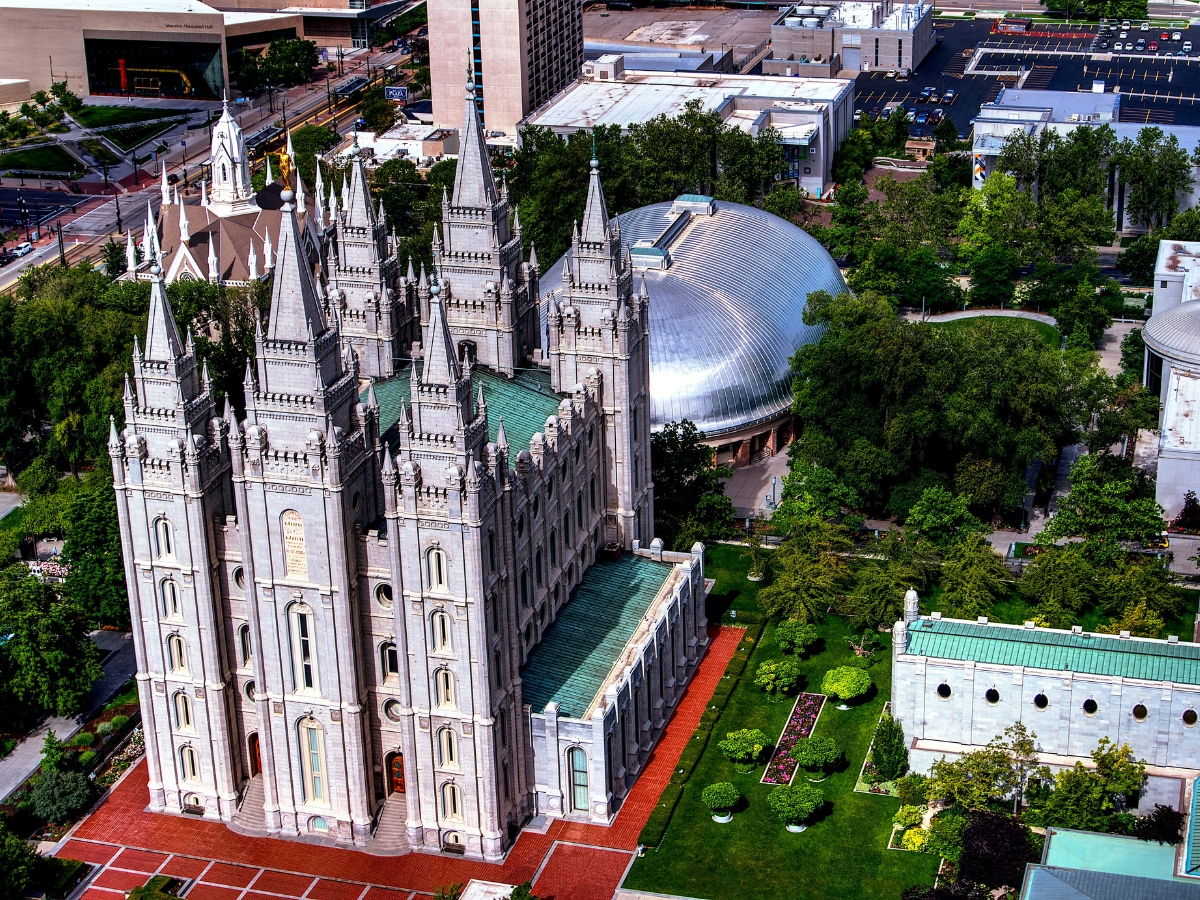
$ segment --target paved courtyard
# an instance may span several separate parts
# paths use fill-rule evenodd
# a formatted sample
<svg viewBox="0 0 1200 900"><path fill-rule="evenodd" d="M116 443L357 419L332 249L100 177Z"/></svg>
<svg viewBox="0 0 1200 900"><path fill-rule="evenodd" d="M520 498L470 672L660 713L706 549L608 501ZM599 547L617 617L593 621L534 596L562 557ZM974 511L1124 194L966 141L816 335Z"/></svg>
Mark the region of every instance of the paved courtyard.
<svg viewBox="0 0 1200 900"><path fill-rule="evenodd" d="M692 682L611 827L556 822L543 834L525 830L501 865L423 853L386 857L293 841L240 836L217 822L146 812L147 776L144 760L133 767L92 814L75 828L55 854L99 865L81 900L123 900L124 893L158 873L194 880L186 900L400 900L433 893L438 887L474 879L515 884L533 880L535 893L547 900L611 900L631 863L641 831L739 641L742 628L709 628L713 641Z"/></svg>

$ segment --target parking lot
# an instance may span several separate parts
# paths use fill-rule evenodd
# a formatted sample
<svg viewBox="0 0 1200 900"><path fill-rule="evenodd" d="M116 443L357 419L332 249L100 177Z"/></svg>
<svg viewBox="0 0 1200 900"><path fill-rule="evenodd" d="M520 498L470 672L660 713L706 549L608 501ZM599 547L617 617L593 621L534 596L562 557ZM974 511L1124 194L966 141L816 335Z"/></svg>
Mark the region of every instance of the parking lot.
<svg viewBox="0 0 1200 900"><path fill-rule="evenodd" d="M941 96L950 88L958 93L952 103L932 104L953 120L961 135L967 133L982 104L997 98L1002 84L1021 84L1024 88L1070 91L1090 91L1094 80L1104 80L1107 93L1117 89L1122 94L1121 121L1167 124L1200 125L1200 27L1155 28L1148 33L1132 28L1128 33L1136 39L1159 39L1163 31L1180 33L1180 41L1160 42L1159 53L1117 53L1111 48L1099 51L1100 37L1096 26L1037 25L1038 32L1026 35L992 34L992 20L962 21L939 19L934 21L939 42L906 83L881 72L862 73L856 77L856 107L867 113L894 104L924 109L917 99L925 87L935 88ZM1194 47L1187 57L1174 55L1189 39ZM970 74L966 70L977 47L984 49ZM912 127L915 134L931 134L932 125Z"/></svg>

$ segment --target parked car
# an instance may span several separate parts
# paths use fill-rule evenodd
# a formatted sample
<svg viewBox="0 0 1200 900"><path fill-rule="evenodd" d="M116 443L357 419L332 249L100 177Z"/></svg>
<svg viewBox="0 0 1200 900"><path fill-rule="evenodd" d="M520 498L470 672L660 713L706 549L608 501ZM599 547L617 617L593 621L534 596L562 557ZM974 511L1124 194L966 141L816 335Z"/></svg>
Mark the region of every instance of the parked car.
<svg viewBox="0 0 1200 900"><path fill-rule="evenodd" d="M1180 41L1182 38L1182 33L1179 31L1173 31L1171 38L1174 41Z"/></svg>
<svg viewBox="0 0 1200 900"><path fill-rule="evenodd" d="M1160 48L1157 40L1151 40L1148 45L1148 49L1151 51L1156 51Z"/></svg>
<svg viewBox="0 0 1200 900"><path fill-rule="evenodd" d="M1116 41L1113 46L1114 51L1120 51L1123 49L1123 45L1120 41Z"/></svg>
<svg viewBox="0 0 1200 900"><path fill-rule="evenodd" d="M1183 42L1182 49L1184 53L1190 53L1192 49L1192 42L1189 40Z"/></svg>
<svg viewBox="0 0 1200 900"><path fill-rule="evenodd" d="M1124 20L1121 24L1122 29L1127 29L1131 27L1131 23L1130 20Z"/></svg>
<svg viewBox="0 0 1200 900"><path fill-rule="evenodd" d="M19 244L13 249L12 255L15 257L22 257L32 252L33 250L33 245L27 241Z"/></svg>
<svg viewBox="0 0 1200 900"><path fill-rule="evenodd" d="M1128 33L1126 30L1123 30L1119 33L1118 37L1122 39L1128 38Z"/></svg>
<svg viewBox="0 0 1200 900"><path fill-rule="evenodd" d="M952 89L948 89L943 96L942 100L947 106L953 103L957 96L956 90Z"/></svg>
<svg viewBox="0 0 1200 900"><path fill-rule="evenodd" d="M928 99L928 102L934 104L941 102L941 97L938 91L935 89Z"/></svg>
<svg viewBox="0 0 1200 900"><path fill-rule="evenodd" d="M916 120L916 125L922 126L926 124L928 120L928 115L924 110L917 115Z"/></svg>
<svg viewBox="0 0 1200 900"><path fill-rule="evenodd" d="M1170 39L1169 33L1164 31L1160 36L1160 40L1165 41Z"/></svg>
<svg viewBox="0 0 1200 900"><path fill-rule="evenodd" d="M1144 39L1139 39L1136 43L1135 50L1140 51L1144 51L1146 48L1146 43Z"/></svg>
<svg viewBox="0 0 1200 900"><path fill-rule="evenodd" d="M887 78L895 78L897 74L897 70L895 68L891 68L887 70L886 75Z"/></svg>
<svg viewBox="0 0 1200 900"><path fill-rule="evenodd" d="M1104 49L1108 49L1111 43L1107 40L1104 40L1099 43L1099 48L1103 50Z"/></svg>
<svg viewBox="0 0 1200 900"><path fill-rule="evenodd" d="M927 102L931 96L934 89L930 87L925 87L921 92L918 98L918 102Z"/></svg>
<svg viewBox="0 0 1200 900"><path fill-rule="evenodd" d="M871 108L870 114L872 118L878 118L881 113L881 109L878 105Z"/></svg>
<svg viewBox="0 0 1200 900"><path fill-rule="evenodd" d="M896 76L896 81L908 81L912 72L908 67L904 67L899 69Z"/></svg>
<svg viewBox="0 0 1200 900"><path fill-rule="evenodd" d="M892 114L893 110L892 108L884 108L881 113L879 117L880 118L885 121L889 120Z"/></svg>
<svg viewBox="0 0 1200 900"><path fill-rule="evenodd" d="M1140 24L1140 30L1147 33L1150 29L1150 25L1147 21Z"/></svg>
<svg viewBox="0 0 1200 900"><path fill-rule="evenodd" d="M940 109L936 109L929 114L929 124L936 125L943 119L943 111Z"/></svg>

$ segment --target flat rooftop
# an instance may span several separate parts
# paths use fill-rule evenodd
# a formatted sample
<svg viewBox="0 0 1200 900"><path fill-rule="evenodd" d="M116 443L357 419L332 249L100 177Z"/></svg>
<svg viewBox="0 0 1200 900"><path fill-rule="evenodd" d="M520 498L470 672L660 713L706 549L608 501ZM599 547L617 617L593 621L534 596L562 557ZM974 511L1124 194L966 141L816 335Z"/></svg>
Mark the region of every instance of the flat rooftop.
<svg viewBox="0 0 1200 900"><path fill-rule="evenodd" d="M473 399L482 386L488 408L489 440L495 442L502 417L512 455L528 448L533 435L544 430L546 418L557 413L562 398L551 390L549 372L541 369L521 370L511 379L476 366L471 373ZM411 362L404 362L393 378L375 383L375 389L380 408L380 431L394 447L397 435L386 434L399 420L402 406L411 403ZM360 399L366 402L367 392L363 392Z"/></svg>
<svg viewBox="0 0 1200 900"><path fill-rule="evenodd" d="M191 13L221 15L219 11L197 0L0 0L0 9L39 9L72 12L105 11L109 12L154 13Z"/></svg>
<svg viewBox="0 0 1200 900"><path fill-rule="evenodd" d="M1057 122L1070 121L1072 117L1116 123L1119 118L1119 110L1121 95L1113 92L1101 93L1009 88L1002 89L994 104L985 104L980 111L980 117L987 117L990 109L1013 107L1051 110L1051 120Z"/></svg>
<svg viewBox="0 0 1200 900"><path fill-rule="evenodd" d="M906 653L915 656L1013 666L1079 674L1114 676L1193 685L1200 684L1200 645L1146 638L1122 638L1115 636L1047 629L921 617L909 625Z"/></svg>
<svg viewBox="0 0 1200 900"><path fill-rule="evenodd" d="M1140 840L1136 838L1110 834L1052 828L1047 838L1042 863L1048 866L1163 880L1173 880L1176 850L1173 846Z"/></svg>
<svg viewBox="0 0 1200 900"><path fill-rule="evenodd" d="M673 566L626 553L616 562L601 560L592 566L531 655L521 673L524 700L535 713L541 713L549 702L558 703L561 717L581 718L585 715L670 574Z"/></svg>
<svg viewBox="0 0 1200 900"><path fill-rule="evenodd" d="M674 116L682 112L689 101L698 100L705 111L716 110L729 99L739 97L786 101L803 101L810 105L821 105L833 102L844 93L853 90L853 81L846 79L729 75L718 73L674 73L627 70L623 81L578 80L527 119L527 124L554 129L579 129L602 125L616 125L625 128L661 115Z"/></svg>

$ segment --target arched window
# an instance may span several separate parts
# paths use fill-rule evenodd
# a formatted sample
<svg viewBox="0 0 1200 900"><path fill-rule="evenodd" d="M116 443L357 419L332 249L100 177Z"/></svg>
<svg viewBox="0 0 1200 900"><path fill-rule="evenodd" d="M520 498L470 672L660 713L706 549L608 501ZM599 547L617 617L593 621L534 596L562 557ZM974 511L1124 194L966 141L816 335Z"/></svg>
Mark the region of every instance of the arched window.
<svg viewBox="0 0 1200 900"><path fill-rule="evenodd" d="M222 161L221 170L221 176L223 181L228 181L228 173L226 164Z"/></svg>
<svg viewBox="0 0 1200 900"><path fill-rule="evenodd" d="M540 502L539 498L536 494L532 500L532 515L535 520L538 517L540 508Z"/></svg>
<svg viewBox="0 0 1200 900"><path fill-rule="evenodd" d="M494 675L495 685L498 687L502 686L503 681L502 676L503 672L502 657L500 651L496 650L494 653L494 657L493 661L494 665Z"/></svg>
<svg viewBox="0 0 1200 900"><path fill-rule="evenodd" d="M173 579L168 578L163 580L160 585L163 607L163 614L167 617L175 618L180 616L180 607L178 587L176 583Z"/></svg>
<svg viewBox="0 0 1200 900"><path fill-rule="evenodd" d="M295 690L317 690L318 682L315 647L315 620L311 609L306 604L296 603L290 609L292 646Z"/></svg>
<svg viewBox="0 0 1200 900"><path fill-rule="evenodd" d="M500 743L502 747L507 747L508 743L507 715L505 708L500 708L498 716L498 726Z"/></svg>
<svg viewBox="0 0 1200 900"><path fill-rule="evenodd" d="M557 565L557 534L555 530L551 529L549 542L550 562L552 566Z"/></svg>
<svg viewBox="0 0 1200 900"><path fill-rule="evenodd" d="M243 567L237 566L233 571L233 580L238 589L244 591L245 587L245 575Z"/></svg>
<svg viewBox="0 0 1200 900"><path fill-rule="evenodd" d="M383 644L380 649L381 669L383 680L386 681L398 678L399 674L398 653L395 643L388 642Z"/></svg>
<svg viewBox="0 0 1200 900"><path fill-rule="evenodd" d="M448 590L448 582L447 559L445 551L435 546L426 553L426 569L427 585L430 590L443 591Z"/></svg>
<svg viewBox="0 0 1200 900"><path fill-rule="evenodd" d="M193 727L192 711L190 699L186 693L179 692L174 695L173 701L175 721L176 728L182 730L191 730Z"/></svg>
<svg viewBox="0 0 1200 900"><path fill-rule="evenodd" d="M456 734L450 727L444 727L438 731L438 764L443 767L458 768L458 743Z"/></svg>
<svg viewBox="0 0 1200 900"><path fill-rule="evenodd" d="M431 625L433 648L435 652L448 653L452 651L452 635L451 622L447 613L441 610L436 610L431 617Z"/></svg>
<svg viewBox="0 0 1200 900"><path fill-rule="evenodd" d="M535 553L535 577L537 585L540 586L544 583L544 562L542 550L538 548Z"/></svg>
<svg viewBox="0 0 1200 900"><path fill-rule="evenodd" d="M576 525L581 531L584 527L584 511L583 496L582 491L577 494L576 503Z"/></svg>
<svg viewBox="0 0 1200 900"><path fill-rule="evenodd" d="M635 442L639 440L637 411L636 406L632 406L630 412L632 438Z"/></svg>
<svg viewBox="0 0 1200 900"><path fill-rule="evenodd" d="M242 666L246 667L250 666L252 659L252 647L250 631L248 624L242 624L238 631L238 641Z"/></svg>
<svg viewBox="0 0 1200 900"><path fill-rule="evenodd" d="M378 603L382 608L391 609L393 605L393 598L392 589L389 584L384 583L379 585L376 589L375 596Z"/></svg>
<svg viewBox="0 0 1200 900"><path fill-rule="evenodd" d="M187 672L188 668L186 649L183 638L176 634L172 634L167 638L168 660L168 665L171 672Z"/></svg>
<svg viewBox="0 0 1200 900"><path fill-rule="evenodd" d="M590 480L589 488L590 502L590 507L593 512L597 510L596 480L594 476Z"/></svg>
<svg viewBox="0 0 1200 900"><path fill-rule="evenodd" d="M156 558L172 558L174 554L173 525L164 516L155 520L154 526L155 552Z"/></svg>
<svg viewBox="0 0 1200 900"><path fill-rule="evenodd" d="M306 718L299 721L298 732L304 788L304 801L311 804L327 804L326 763L322 727L315 719Z"/></svg>
<svg viewBox="0 0 1200 900"><path fill-rule="evenodd" d="M526 569L522 569L519 578L520 601L523 606L529 606L529 591L528 574Z"/></svg>
<svg viewBox="0 0 1200 900"><path fill-rule="evenodd" d="M633 462L632 473L633 486L634 490L638 490L640 487L640 474L639 470L640 468L638 456L635 454Z"/></svg>
<svg viewBox="0 0 1200 900"><path fill-rule="evenodd" d="M553 497L554 487L554 480L553 476L549 476L546 481L546 488L547 498L549 499Z"/></svg>
<svg viewBox="0 0 1200 900"><path fill-rule="evenodd" d="M462 821L462 805L461 792L458 786L451 782L446 782L441 789L441 795L442 817L447 820Z"/></svg>
<svg viewBox="0 0 1200 900"><path fill-rule="evenodd" d="M180 762L182 779L186 782L194 782L200 780L200 774L198 760L197 756L193 748L188 745L180 749Z"/></svg>
<svg viewBox="0 0 1200 900"><path fill-rule="evenodd" d="M489 531L488 534L488 547L490 571L495 572L497 567L496 556L495 536L493 532Z"/></svg>
<svg viewBox="0 0 1200 900"><path fill-rule="evenodd" d="M563 513L563 540L565 546L569 546L571 539L571 531L569 507L568 505L568 511Z"/></svg>
<svg viewBox="0 0 1200 900"><path fill-rule="evenodd" d="M571 808L576 811L587 811L589 807L587 759L586 753L579 747L568 750L568 761L570 770L571 788Z"/></svg>
<svg viewBox="0 0 1200 900"><path fill-rule="evenodd" d="M456 707L455 694L455 683L453 674L446 668L435 671L435 705L440 708L452 708Z"/></svg>
<svg viewBox="0 0 1200 900"><path fill-rule="evenodd" d="M493 599L491 604L493 633L494 632L498 634L500 630L499 609L499 599Z"/></svg>

